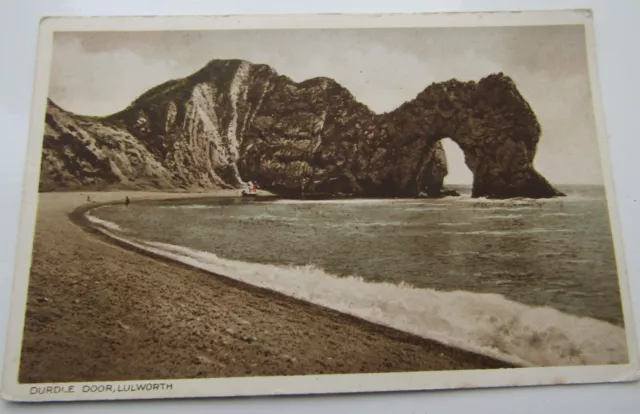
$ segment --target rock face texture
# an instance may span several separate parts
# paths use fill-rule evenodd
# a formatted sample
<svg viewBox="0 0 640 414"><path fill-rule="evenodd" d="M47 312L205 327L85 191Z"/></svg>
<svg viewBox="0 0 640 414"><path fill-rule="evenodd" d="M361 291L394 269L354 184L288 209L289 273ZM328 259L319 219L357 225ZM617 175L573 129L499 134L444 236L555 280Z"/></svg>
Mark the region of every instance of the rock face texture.
<svg viewBox="0 0 640 414"><path fill-rule="evenodd" d="M477 82L460 82L456 80L430 85L415 98L389 113L375 114L331 78L316 78L297 83L266 66L239 60L214 60L189 77L164 83L146 92L121 112L102 118L80 116L64 111L49 100L43 148L40 186L42 191L114 187L127 188L199 189L216 187L237 188L247 181L257 181L262 188L285 197L329 196L388 197L441 196L447 171L446 158L439 140L448 136L457 143L465 154L466 163L474 175L473 196L499 198L522 197L550 197L561 195L532 166L541 129L535 115L512 81L502 74L491 75Z"/></svg>
<svg viewBox="0 0 640 414"><path fill-rule="evenodd" d="M40 191L50 191L68 189L103 189L111 187L124 188L150 187L169 188L173 185L171 175L158 159L151 154L142 142L126 130L92 118L75 115L65 111L49 100L47 110L41 160Z"/></svg>

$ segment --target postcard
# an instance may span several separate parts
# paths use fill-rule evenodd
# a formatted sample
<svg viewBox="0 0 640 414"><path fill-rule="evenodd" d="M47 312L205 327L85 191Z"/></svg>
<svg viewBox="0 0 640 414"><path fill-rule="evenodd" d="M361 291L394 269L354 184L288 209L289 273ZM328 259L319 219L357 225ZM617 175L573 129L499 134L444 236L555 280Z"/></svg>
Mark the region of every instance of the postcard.
<svg viewBox="0 0 640 414"><path fill-rule="evenodd" d="M638 378L638 351L598 79L592 12L585 10L537 12L352 15L266 15L155 17L49 17L41 21L19 236L2 387L2 398L15 401L101 400L374 392L633 381Z"/></svg>

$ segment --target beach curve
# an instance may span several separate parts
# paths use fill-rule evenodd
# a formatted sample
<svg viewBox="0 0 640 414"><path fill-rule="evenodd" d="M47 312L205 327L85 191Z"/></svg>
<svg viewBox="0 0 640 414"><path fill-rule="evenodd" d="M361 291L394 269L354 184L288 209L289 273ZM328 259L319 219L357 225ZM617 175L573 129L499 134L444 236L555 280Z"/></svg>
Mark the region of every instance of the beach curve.
<svg viewBox="0 0 640 414"><path fill-rule="evenodd" d="M262 288L249 285L161 257L120 245L83 221L87 211L98 206L122 201L125 193L46 193L40 195L20 371L20 382L48 382L255 376L424 371L495 368L509 368L513 365L408 334ZM231 193L138 193L131 196L133 201L220 197Z"/></svg>

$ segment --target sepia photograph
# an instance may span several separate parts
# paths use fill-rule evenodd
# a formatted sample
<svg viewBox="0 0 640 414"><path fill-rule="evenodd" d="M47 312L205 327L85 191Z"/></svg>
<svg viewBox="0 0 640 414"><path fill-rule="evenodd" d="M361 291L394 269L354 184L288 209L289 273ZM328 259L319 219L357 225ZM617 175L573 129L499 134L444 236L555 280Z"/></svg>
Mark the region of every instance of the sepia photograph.
<svg viewBox="0 0 640 414"><path fill-rule="evenodd" d="M223 19L50 18L42 21L20 243L2 397L27 401L321 393L621 381L637 375L635 340L598 92L590 13L566 12L369 16L287 16Z"/></svg>

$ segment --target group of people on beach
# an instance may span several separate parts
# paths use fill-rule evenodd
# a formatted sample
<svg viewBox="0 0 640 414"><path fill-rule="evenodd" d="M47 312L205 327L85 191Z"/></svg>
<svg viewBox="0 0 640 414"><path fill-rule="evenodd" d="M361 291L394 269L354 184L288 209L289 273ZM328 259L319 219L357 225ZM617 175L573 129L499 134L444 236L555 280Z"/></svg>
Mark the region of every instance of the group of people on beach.
<svg viewBox="0 0 640 414"><path fill-rule="evenodd" d="M249 181L245 185L241 192L242 196L250 196L254 197L257 196L258 192L258 187L257 183Z"/></svg>

